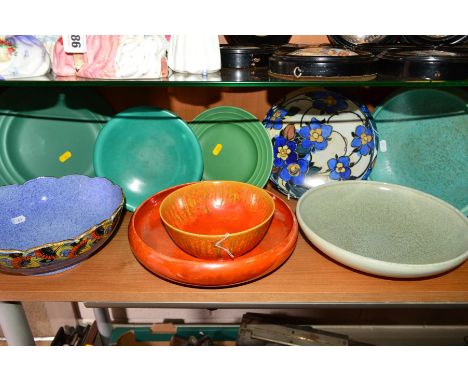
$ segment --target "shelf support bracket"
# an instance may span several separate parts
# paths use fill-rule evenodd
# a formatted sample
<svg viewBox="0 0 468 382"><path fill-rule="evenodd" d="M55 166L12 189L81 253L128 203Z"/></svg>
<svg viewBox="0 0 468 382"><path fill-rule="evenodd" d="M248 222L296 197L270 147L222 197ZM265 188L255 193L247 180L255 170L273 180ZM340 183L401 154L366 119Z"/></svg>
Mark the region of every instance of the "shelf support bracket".
<svg viewBox="0 0 468 382"><path fill-rule="evenodd" d="M31 332L24 309L20 302L0 302L0 325L9 346L34 346L35 342Z"/></svg>
<svg viewBox="0 0 468 382"><path fill-rule="evenodd" d="M98 330L104 345L108 345L112 332L112 324L110 318L109 312L107 308L93 308L93 310Z"/></svg>

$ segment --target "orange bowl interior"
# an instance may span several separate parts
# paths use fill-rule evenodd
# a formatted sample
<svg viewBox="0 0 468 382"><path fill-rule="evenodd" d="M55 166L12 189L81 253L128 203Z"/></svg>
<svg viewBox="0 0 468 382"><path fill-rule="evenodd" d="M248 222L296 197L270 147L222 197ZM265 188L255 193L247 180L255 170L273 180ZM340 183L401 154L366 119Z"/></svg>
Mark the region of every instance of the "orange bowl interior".
<svg viewBox="0 0 468 382"><path fill-rule="evenodd" d="M245 183L226 181L206 181L179 189L168 196L162 203L160 212L163 222L181 231L198 235L223 235L227 233L231 234L248 230L260 225L272 217L275 207L274 201L268 193L262 189Z"/></svg>

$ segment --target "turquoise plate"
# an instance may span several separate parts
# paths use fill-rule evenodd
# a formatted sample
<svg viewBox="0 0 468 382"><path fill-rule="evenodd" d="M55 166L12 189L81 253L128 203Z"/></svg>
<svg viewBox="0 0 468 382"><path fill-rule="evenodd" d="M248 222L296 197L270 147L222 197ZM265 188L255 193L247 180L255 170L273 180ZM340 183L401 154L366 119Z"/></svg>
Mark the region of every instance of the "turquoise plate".
<svg viewBox="0 0 468 382"><path fill-rule="evenodd" d="M445 200L468 215L468 113L466 95L462 92L439 89L410 89L398 92L392 96L382 105L377 108L374 115L378 127L379 145L379 155L370 177L373 180L403 185L423 191Z"/></svg>
<svg viewBox="0 0 468 382"><path fill-rule="evenodd" d="M124 191L127 209L133 211L148 197L164 189L181 184L200 180L203 172L203 162L201 148L194 134L187 124L178 116L166 110L153 107L136 107L124 111L120 113L107 123L98 136L94 150L94 165L97 176L105 177L121 187Z"/></svg>
<svg viewBox="0 0 468 382"><path fill-rule="evenodd" d="M34 178L44 176L60 177L65 175L80 174L94 176L93 161L93 146L100 130L113 114L112 109L93 89L68 89L33 87L8 88L0 97L0 185L21 183Z"/></svg>

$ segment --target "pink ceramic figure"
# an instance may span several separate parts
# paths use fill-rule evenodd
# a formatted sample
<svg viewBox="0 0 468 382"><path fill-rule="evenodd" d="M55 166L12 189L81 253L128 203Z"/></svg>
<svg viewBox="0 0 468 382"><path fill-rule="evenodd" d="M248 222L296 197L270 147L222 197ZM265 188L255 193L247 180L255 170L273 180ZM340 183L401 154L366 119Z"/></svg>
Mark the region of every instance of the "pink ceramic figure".
<svg viewBox="0 0 468 382"><path fill-rule="evenodd" d="M65 52L62 37L57 41L54 52L53 69L57 76L67 76L76 75L80 77L110 79L120 79L157 78L167 76L168 73L166 59L167 43L164 36L115 36L91 35L86 38L87 52L82 54L70 54Z"/></svg>

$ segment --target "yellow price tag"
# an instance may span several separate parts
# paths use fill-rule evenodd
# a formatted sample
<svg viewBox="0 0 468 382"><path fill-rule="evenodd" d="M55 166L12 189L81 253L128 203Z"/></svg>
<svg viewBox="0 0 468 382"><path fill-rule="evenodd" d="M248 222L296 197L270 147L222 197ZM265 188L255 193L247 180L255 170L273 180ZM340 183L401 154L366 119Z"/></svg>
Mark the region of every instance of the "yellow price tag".
<svg viewBox="0 0 468 382"><path fill-rule="evenodd" d="M72 153L69 151L67 151L65 152L59 156L59 161L62 163L66 162L66 161L72 157Z"/></svg>
<svg viewBox="0 0 468 382"><path fill-rule="evenodd" d="M218 156L222 150L223 148L222 144L217 144L214 148L212 152L212 153L214 156Z"/></svg>

